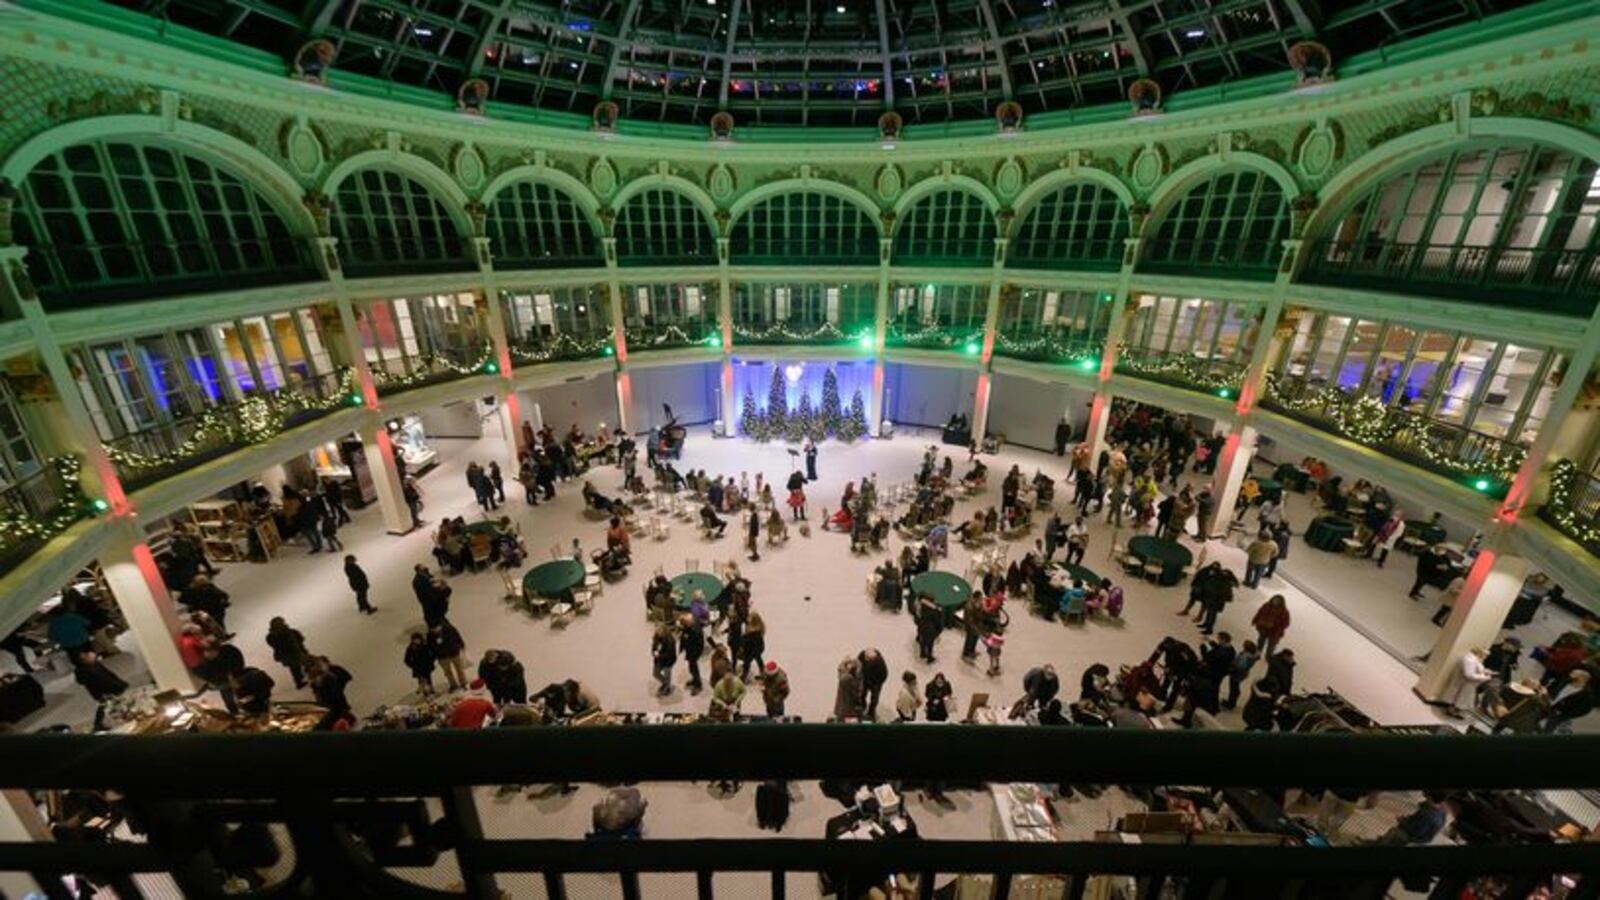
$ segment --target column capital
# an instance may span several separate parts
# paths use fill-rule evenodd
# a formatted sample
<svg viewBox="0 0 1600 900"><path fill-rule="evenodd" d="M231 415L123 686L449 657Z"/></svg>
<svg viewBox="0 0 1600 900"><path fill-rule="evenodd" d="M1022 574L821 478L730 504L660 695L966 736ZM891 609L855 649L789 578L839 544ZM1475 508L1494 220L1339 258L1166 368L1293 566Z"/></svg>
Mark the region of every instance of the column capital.
<svg viewBox="0 0 1600 900"><path fill-rule="evenodd" d="M341 260L338 248L338 238L330 236L316 236L308 239L316 258L315 262L324 277L330 281L342 282L343 276Z"/></svg>
<svg viewBox="0 0 1600 900"><path fill-rule="evenodd" d="M490 238L479 235L472 238L475 259L481 272L493 272L493 257Z"/></svg>

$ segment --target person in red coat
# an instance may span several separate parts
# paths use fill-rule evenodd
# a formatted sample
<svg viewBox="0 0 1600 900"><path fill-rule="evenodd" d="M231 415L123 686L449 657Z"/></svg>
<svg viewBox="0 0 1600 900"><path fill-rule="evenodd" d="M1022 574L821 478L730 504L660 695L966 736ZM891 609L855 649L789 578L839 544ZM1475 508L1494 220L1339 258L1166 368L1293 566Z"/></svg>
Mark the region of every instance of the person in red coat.
<svg viewBox="0 0 1600 900"><path fill-rule="evenodd" d="M1252 620L1252 626L1256 629L1262 657L1270 657L1289 627L1291 618L1283 596L1279 594L1271 597L1256 613Z"/></svg>

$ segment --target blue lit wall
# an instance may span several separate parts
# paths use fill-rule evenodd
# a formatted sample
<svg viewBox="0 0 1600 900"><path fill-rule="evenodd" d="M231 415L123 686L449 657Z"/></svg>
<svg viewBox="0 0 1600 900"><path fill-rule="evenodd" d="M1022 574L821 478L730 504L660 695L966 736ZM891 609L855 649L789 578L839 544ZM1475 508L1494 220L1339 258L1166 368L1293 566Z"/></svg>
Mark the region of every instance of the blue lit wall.
<svg viewBox="0 0 1600 900"><path fill-rule="evenodd" d="M735 357L734 362L734 407L735 425L744 408L744 397L748 393L753 395L758 409L765 412L774 365L784 371L787 407L792 410L798 407L802 393L809 395L813 408L820 408L824 374L831 367L837 377L841 409L848 409L855 391L860 390L864 403L870 405L872 362L830 362L819 360L795 361L744 361Z"/></svg>

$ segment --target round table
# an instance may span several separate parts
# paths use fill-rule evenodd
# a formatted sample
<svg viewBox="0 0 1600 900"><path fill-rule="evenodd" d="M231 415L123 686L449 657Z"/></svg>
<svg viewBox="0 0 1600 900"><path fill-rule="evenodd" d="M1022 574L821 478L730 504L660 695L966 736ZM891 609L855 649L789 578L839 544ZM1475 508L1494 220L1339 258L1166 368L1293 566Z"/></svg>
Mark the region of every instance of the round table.
<svg viewBox="0 0 1600 900"><path fill-rule="evenodd" d="M1308 489L1310 476L1308 471L1292 463L1285 463L1278 466L1274 473L1273 478L1294 490L1303 493Z"/></svg>
<svg viewBox="0 0 1600 900"><path fill-rule="evenodd" d="M572 559L561 559L543 563L529 570L523 577L523 589L525 596L541 597L551 599L559 599L565 592L582 584L584 580L585 570L583 565Z"/></svg>
<svg viewBox="0 0 1600 900"><path fill-rule="evenodd" d="M968 582L958 576L948 572L938 571L929 571L913 577L911 584L914 595L928 595L948 614L954 610L960 608L971 595L972 589Z"/></svg>
<svg viewBox="0 0 1600 900"><path fill-rule="evenodd" d="M1128 540L1128 552L1144 562L1156 562L1162 564L1163 569L1157 581L1158 585L1167 586L1175 584L1182 578L1182 569L1193 561L1192 553L1176 541L1147 535L1141 535Z"/></svg>
<svg viewBox="0 0 1600 900"><path fill-rule="evenodd" d="M1281 502L1283 490L1283 484L1275 478L1258 478L1257 482L1262 500L1269 500L1275 502Z"/></svg>
<svg viewBox="0 0 1600 900"><path fill-rule="evenodd" d="M464 530L468 536L480 533L486 533L491 539L498 536L502 530L499 522L494 520L481 520L466 524Z"/></svg>
<svg viewBox="0 0 1600 900"><path fill-rule="evenodd" d="M695 592L699 591L707 604L715 600L723 591L723 583L717 576L706 572L688 572L672 578L670 582L672 587L675 606L680 609L688 609L692 602Z"/></svg>
<svg viewBox="0 0 1600 900"><path fill-rule="evenodd" d="M1069 583L1074 579L1081 580L1086 588L1097 587L1102 580L1101 576L1090 570L1080 565L1068 565L1064 563L1057 563L1056 567L1065 572Z"/></svg>
<svg viewBox="0 0 1600 900"><path fill-rule="evenodd" d="M1447 536L1445 529L1426 520L1406 520L1405 525L1407 536L1414 537L1426 544L1430 545L1443 542Z"/></svg>
<svg viewBox="0 0 1600 900"><path fill-rule="evenodd" d="M1304 535L1306 542L1311 546L1328 552L1342 552L1344 548L1343 541L1355 534L1355 523L1345 519L1331 516L1322 516L1313 520Z"/></svg>

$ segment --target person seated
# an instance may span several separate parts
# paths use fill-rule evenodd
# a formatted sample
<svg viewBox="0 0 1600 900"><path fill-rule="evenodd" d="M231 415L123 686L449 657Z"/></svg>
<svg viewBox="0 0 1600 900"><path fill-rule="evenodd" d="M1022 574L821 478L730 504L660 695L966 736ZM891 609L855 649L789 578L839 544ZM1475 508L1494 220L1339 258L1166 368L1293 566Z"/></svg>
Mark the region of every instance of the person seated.
<svg viewBox="0 0 1600 900"><path fill-rule="evenodd" d="M635 472L626 478L625 489L636 496L642 495L648 492L648 488L642 477Z"/></svg>
<svg viewBox="0 0 1600 900"><path fill-rule="evenodd" d="M720 538L726 530L727 523L718 516L712 505L708 502L701 507L700 514L702 529L708 532L714 532L715 537Z"/></svg>
<svg viewBox="0 0 1600 900"><path fill-rule="evenodd" d="M1102 578L1099 584L1086 599L1086 608L1092 614L1104 614L1115 619L1119 619L1124 605L1124 594L1122 588L1113 584L1109 578Z"/></svg>
<svg viewBox="0 0 1600 900"><path fill-rule="evenodd" d="M882 549L886 544L891 527L887 518L880 516L873 525L870 531L869 539L873 549Z"/></svg>
<svg viewBox="0 0 1600 900"><path fill-rule="evenodd" d="M964 522L955 529L955 533L959 541L966 543L977 541L983 534L985 522L985 516L982 510L975 510L972 518L969 522Z"/></svg>
<svg viewBox="0 0 1600 900"><path fill-rule="evenodd" d="M924 539L924 549L930 554L943 558L949 556L949 547L948 543L949 533L948 526L941 522L937 522L929 530Z"/></svg>
<svg viewBox="0 0 1600 900"><path fill-rule="evenodd" d="M602 551L597 551L593 556L593 560L600 571L601 577L609 581L622 577L626 574L630 562L630 558L625 551L614 547L609 547Z"/></svg>
<svg viewBox="0 0 1600 900"><path fill-rule="evenodd" d="M582 494L587 508L594 509L607 513L612 513L613 501L599 492L587 479L582 485Z"/></svg>
<svg viewBox="0 0 1600 900"><path fill-rule="evenodd" d="M1036 503L1043 504L1048 504L1054 500L1054 481L1041 472L1037 472L1033 482L1036 494Z"/></svg>
<svg viewBox="0 0 1600 900"><path fill-rule="evenodd" d="M831 526L841 531L850 531L852 527L853 518L848 506L842 506L832 517L826 520L826 525Z"/></svg>
<svg viewBox="0 0 1600 900"><path fill-rule="evenodd" d="M654 619L658 619L663 607L670 613L674 604L672 584L664 575L657 574L646 586L644 592L645 608L648 616Z"/></svg>
<svg viewBox="0 0 1600 900"><path fill-rule="evenodd" d="M851 517L849 530L850 538L850 548L852 552L861 552L867 550L870 543L870 523L865 515L856 515Z"/></svg>
<svg viewBox="0 0 1600 900"><path fill-rule="evenodd" d="M782 543L787 541L788 537L787 525L776 507L772 507L769 513L765 524L768 544L773 545Z"/></svg>
<svg viewBox="0 0 1600 900"><path fill-rule="evenodd" d="M994 507L990 507L984 515L984 533L993 534L998 531L999 519L998 511Z"/></svg>
<svg viewBox="0 0 1600 900"><path fill-rule="evenodd" d="M897 609L900 605L903 595L902 575L892 559L887 561L874 572L877 580L874 592L874 600L880 606Z"/></svg>
<svg viewBox="0 0 1600 900"><path fill-rule="evenodd" d="M1075 578L1070 586L1063 591L1058 602L1058 609L1063 615L1067 614L1075 608L1081 607L1086 604L1087 592L1081 579Z"/></svg>
<svg viewBox="0 0 1600 900"><path fill-rule="evenodd" d="M986 484L987 467L980 461L974 461L972 468L962 476L961 482L965 486L971 488L983 488Z"/></svg>

